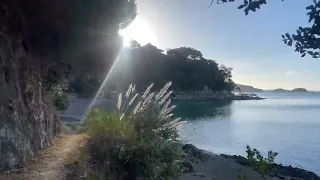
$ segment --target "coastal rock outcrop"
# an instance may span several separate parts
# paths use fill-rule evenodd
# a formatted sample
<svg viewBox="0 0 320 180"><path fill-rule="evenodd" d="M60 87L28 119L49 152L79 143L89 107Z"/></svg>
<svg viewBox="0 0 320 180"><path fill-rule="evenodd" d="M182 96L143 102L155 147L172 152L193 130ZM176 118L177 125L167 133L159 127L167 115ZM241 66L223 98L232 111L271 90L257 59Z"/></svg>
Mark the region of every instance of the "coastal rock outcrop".
<svg viewBox="0 0 320 180"><path fill-rule="evenodd" d="M249 179L263 179L258 172L251 166L250 161L246 158L241 156L235 155L227 155L223 154L219 155L211 153L207 151L199 149L191 144L185 144L182 148L187 155L191 162L187 167L193 171L186 171L180 179L183 180L187 179L194 180L203 179L203 177L199 177L199 175L204 175L208 179L238 179L237 176L240 175L245 175ZM320 177L314 173L306 170L290 166L284 166L280 164L276 164L272 164L274 169L273 173L269 175L270 179L278 180L282 179L313 180L320 180Z"/></svg>
<svg viewBox="0 0 320 180"><path fill-rule="evenodd" d="M32 157L37 152L50 146L52 138L59 132L59 122L57 117L53 114L48 102L47 97L43 85L43 69L41 66L41 61L31 58L27 55L25 47L19 38L0 32L0 118L0 171L10 169L15 167L27 159Z"/></svg>

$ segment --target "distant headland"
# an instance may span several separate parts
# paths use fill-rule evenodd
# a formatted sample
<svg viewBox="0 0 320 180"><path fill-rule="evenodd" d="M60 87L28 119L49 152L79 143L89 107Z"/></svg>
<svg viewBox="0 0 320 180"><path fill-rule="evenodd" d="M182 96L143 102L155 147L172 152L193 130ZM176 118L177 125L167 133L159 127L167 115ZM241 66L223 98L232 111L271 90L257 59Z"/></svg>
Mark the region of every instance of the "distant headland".
<svg viewBox="0 0 320 180"><path fill-rule="evenodd" d="M237 90L241 91L242 92L248 92L252 93L257 92L281 92L279 93L288 92L312 92L314 91L309 91L305 88L295 88L291 90L280 88L269 90L265 90L251 86L238 84L235 86L237 86Z"/></svg>
<svg viewBox="0 0 320 180"><path fill-rule="evenodd" d="M263 89L256 88L252 86L237 84L236 83L236 88L242 92L251 92L249 93L254 92L263 92Z"/></svg>
<svg viewBox="0 0 320 180"><path fill-rule="evenodd" d="M291 91L293 92L308 92L308 90L304 88L296 88Z"/></svg>
<svg viewBox="0 0 320 180"><path fill-rule="evenodd" d="M295 88L291 90L281 89L283 88L276 88L278 89L270 90L263 90L266 92L309 92L307 89L303 88Z"/></svg>

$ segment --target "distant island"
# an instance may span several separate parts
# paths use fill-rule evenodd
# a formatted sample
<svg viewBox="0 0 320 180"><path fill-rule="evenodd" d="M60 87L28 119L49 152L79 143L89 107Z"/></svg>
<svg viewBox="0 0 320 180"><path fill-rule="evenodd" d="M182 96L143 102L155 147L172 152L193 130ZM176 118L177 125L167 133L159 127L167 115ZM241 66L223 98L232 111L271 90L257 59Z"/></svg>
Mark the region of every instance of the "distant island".
<svg viewBox="0 0 320 180"><path fill-rule="evenodd" d="M238 84L236 84L236 88L241 92L246 92L250 93L259 92L277 92L281 93L288 92L311 92L304 88L295 88L291 90L280 88L275 89L271 90L265 90L253 87L253 86Z"/></svg>
<svg viewBox="0 0 320 180"><path fill-rule="evenodd" d="M304 88L295 88L291 90L281 89L283 88L276 88L278 89L270 90L266 90L267 93L268 91L271 92L308 92L308 90Z"/></svg>
<svg viewBox="0 0 320 180"><path fill-rule="evenodd" d="M291 92L291 90L281 89L283 88L276 88L278 89L270 90L268 91L277 92Z"/></svg>
<svg viewBox="0 0 320 180"><path fill-rule="evenodd" d="M308 90L304 88L296 88L291 91L293 92L308 92Z"/></svg>
<svg viewBox="0 0 320 180"><path fill-rule="evenodd" d="M252 86L237 84L236 83L236 88L237 88L242 92L263 92L263 89L259 89Z"/></svg>

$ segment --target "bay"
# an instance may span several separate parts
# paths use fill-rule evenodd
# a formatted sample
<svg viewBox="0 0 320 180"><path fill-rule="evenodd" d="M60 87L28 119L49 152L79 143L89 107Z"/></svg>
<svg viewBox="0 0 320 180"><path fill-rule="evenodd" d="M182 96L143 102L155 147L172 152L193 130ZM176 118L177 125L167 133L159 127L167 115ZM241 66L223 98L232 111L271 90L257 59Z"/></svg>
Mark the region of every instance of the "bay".
<svg viewBox="0 0 320 180"><path fill-rule="evenodd" d="M175 111L175 115L180 117L187 122L180 128L180 135L186 143L191 143L200 148L219 154L239 155L246 156L245 147L247 145L256 148L266 155L269 149L279 153L275 162L286 165L290 165L308 170L320 174L320 94L316 93L269 93L260 93L259 96L268 98L264 100L230 101L175 102L178 106Z"/></svg>

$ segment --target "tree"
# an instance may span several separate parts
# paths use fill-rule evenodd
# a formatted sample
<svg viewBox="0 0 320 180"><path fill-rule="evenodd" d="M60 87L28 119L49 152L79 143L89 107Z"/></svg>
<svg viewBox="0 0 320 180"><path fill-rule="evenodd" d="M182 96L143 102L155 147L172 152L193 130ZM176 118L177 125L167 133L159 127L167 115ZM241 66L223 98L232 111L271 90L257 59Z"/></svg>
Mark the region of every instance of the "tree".
<svg viewBox="0 0 320 180"><path fill-rule="evenodd" d="M169 49L167 52L168 55L180 56L185 58L189 58L193 60L199 60L203 58L203 56L201 52L193 48L187 47L181 47L179 48L173 49Z"/></svg>
<svg viewBox="0 0 320 180"><path fill-rule="evenodd" d="M176 92L182 91L186 92L203 90L205 86L209 87L212 91L232 91L234 87L234 83L232 80L231 68L220 65L214 61L204 58L200 51L189 47L183 47L171 49L164 53L164 51L148 43L147 45L134 48L126 48L123 52L124 56L120 56L118 60L115 68L120 68L114 72L118 73L111 76L115 78L113 80L113 84L117 84L117 86L126 87L131 83L137 83L137 91L143 91L151 82L155 84L154 88L157 90L169 81L173 82L173 88Z"/></svg>
<svg viewBox="0 0 320 180"><path fill-rule="evenodd" d="M313 4L306 7L307 13L309 20L310 26L304 27L299 26L297 29L295 34L291 34L287 33L283 34L282 37L284 43L289 46L294 46L296 52L300 53L302 58L307 55L307 54L314 58L320 58L320 27L319 29L320 23L320 0L313 0ZM250 12L254 12L259 9L260 9L262 5L267 4L267 0L244 0L243 3L238 6L238 9L243 9L247 16ZM235 2L235 0L217 0L217 3L226 3ZM213 5L214 0L212 0L210 5ZM283 1L285 0L280 0Z"/></svg>
<svg viewBox="0 0 320 180"><path fill-rule="evenodd" d="M132 48L137 48L141 47L141 44L135 40L131 40L129 43L129 47Z"/></svg>

